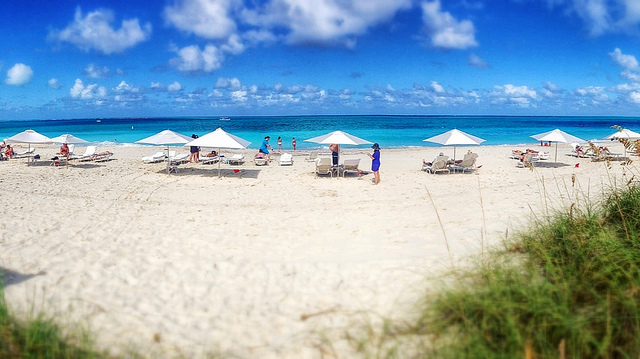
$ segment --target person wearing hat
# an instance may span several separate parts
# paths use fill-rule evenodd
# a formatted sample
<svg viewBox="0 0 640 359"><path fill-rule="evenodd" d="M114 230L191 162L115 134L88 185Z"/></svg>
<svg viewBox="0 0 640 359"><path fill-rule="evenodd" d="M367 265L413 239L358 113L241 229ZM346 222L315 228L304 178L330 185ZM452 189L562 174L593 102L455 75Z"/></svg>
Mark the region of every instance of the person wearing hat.
<svg viewBox="0 0 640 359"><path fill-rule="evenodd" d="M378 143L374 143L371 148L374 150L372 154L368 154L368 155L372 160L372 166L371 168L374 174L374 185L375 185L379 184L380 180L379 168L380 166L380 148Z"/></svg>

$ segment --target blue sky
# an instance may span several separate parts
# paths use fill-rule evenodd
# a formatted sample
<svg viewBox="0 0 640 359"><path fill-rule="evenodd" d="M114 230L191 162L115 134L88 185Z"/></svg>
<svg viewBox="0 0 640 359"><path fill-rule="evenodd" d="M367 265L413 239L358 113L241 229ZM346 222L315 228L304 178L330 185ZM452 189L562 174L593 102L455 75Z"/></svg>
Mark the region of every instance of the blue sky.
<svg viewBox="0 0 640 359"><path fill-rule="evenodd" d="M606 115L637 116L640 105L640 0L263 0L73 1L62 0L49 2L1 1L0 44L0 120L117 117L273 115L319 114L421 114Z"/></svg>

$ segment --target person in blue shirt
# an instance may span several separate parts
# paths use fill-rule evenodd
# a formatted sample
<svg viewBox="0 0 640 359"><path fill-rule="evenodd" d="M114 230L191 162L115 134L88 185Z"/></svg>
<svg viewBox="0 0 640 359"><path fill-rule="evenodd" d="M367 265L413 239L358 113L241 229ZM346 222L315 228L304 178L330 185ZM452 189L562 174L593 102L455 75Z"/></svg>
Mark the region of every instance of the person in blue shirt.
<svg viewBox="0 0 640 359"><path fill-rule="evenodd" d="M368 155L372 160L372 165L371 170L373 171L374 175L374 183L372 184L376 185L380 183L380 176L379 172L380 162L380 148L378 143L374 143L372 147L373 151L374 150L373 154L368 154Z"/></svg>
<svg viewBox="0 0 640 359"><path fill-rule="evenodd" d="M271 162L271 158L270 151L268 150L272 149L269 143L270 136L266 136L260 148L260 150L267 155L268 160Z"/></svg>

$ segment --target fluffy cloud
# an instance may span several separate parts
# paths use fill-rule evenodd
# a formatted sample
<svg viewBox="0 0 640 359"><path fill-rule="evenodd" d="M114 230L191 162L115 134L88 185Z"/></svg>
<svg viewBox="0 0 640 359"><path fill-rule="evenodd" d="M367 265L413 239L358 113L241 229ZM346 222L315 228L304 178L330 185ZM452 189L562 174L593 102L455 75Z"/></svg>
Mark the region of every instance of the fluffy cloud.
<svg viewBox="0 0 640 359"><path fill-rule="evenodd" d="M241 88L241 84L239 79L235 78L218 78L214 87L218 89L224 88L233 91L239 90Z"/></svg>
<svg viewBox="0 0 640 359"><path fill-rule="evenodd" d="M83 81L77 78L73 86L70 90L70 96L75 99L80 99L87 100L97 98L104 98L107 93L105 86L99 86L96 84L92 84L84 86Z"/></svg>
<svg viewBox="0 0 640 359"><path fill-rule="evenodd" d="M21 86L31 81L33 75L33 71L30 66L21 63L17 63L11 68L7 72L7 78L5 79L5 83L11 85L17 86Z"/></svg>
<svg viewBox="0 0 640 359"><path fill-rule="evenodd" d="M224 55L222 51L212 44L208 44L201 50L199 46L195 45L185 47L177 51L178 57L170 60L170 64L180 71L192 73L203 72L208 73L219 69L224 59Z"/></svg>
<svg viewBox="0 0 640 359"><path fill-rule="evenodd" d="M176 81L175 81L167 87L168 91L171 92L178 92L182 90L182 85Z"/></svg>
<svg viewBox="0 0 640 359"><path fill-rule="evenodd" d="M623 54L619 48L615 48L614 52L609 53L610 56L615 62L626 70L634 71L639 69L639 65L637 59L632 55L627 55Z"/></svg>
<svg viewBox="0 0 640 359"><path fill-rule="evenodd" d="M230 15L231 10L241 4L241 0L176 0L172 6L165 7L164 12L164 16L167 23L183 31L194 34L205 39L226 39L236 31L236 24Z"/></svg>
<svg viewBox="0 0 640 359"><path fill-rule="evenodd" d="M475 67L478 68L488 68L489 64L478 56L474 54L470 54L468 62L469 66Z"/></svg>
<svg viewBox="0 0 640 359"><path fill-rule="evenodd" d="M97 78L105 78L110 76L110 72L108 68L106 66L100 67L94 64L90 64L83 70L83 74L88 77L96 79Z"/></svg>
<svg viewBox="0 0 640 359"><path fill-rule="evenodd" d="M112 11L103 9L90 12L84 16L80 8L77 8L74 16L74 20L64 30L54 30L50 32L49 37L55 40L70 43L85 51L94 50L106 54L119 53L128 49L149 38L152 30L152 26L148 23L141 27L137 18L127 20L123 20L120 28L116 30L111 25L115 17Z"/></svg>
<svg viewBox="0 0 640 359"><path fill-rule="evenodd" d="M460 21L456 20L450 13L441 11L441 5L440 0L422 3L423 19L425 31L431 40L431 44L436 47L450 49L463 49L479 46L475 39L475 29L472 22L468 20Z"/></svg>
<svg viewBox="0 0 640 359"><path fill-rule="evenodd" d="M48 80L48 86L53 89L59 89L63 86L62 85L59 80L55 78L50 78L52 79Z"/></svg>
<svg viewBox="0 0 640 359"><path fill-rule="evenodd" d="M490 94L493 104L512 104L521 107L530 107L532 104L532 100L539 99L536 90L526 86L515 86L511 84L507 84L503 86L495 86L496 91Z"/></svg>
<svg viewBox="0 0 640 359"><path fill-rule="evenodd" d="M247 23L262 29L285 29L287 42L294 44L309 44L340 45L348 47L355 46L355 37L366 33L368 29L389 20L400 10L412 7L412 0L385 0L351 1L321 0L312 1L304 0L272 0L259 9L246 9L242 11L243 20Z"/></svg>
<svg viewBox="0 0 640 359"><path fill-rule="evenodd" d="M552 8L557 7L563 7L566 12L575 15L583 21L588 32L593 36L597 36L606 33L630 33L637 34L638 26L640 23L640 3L636 0L547 0L548 5ZM516 2L521 2L521 0L513 0Z"/></svg>

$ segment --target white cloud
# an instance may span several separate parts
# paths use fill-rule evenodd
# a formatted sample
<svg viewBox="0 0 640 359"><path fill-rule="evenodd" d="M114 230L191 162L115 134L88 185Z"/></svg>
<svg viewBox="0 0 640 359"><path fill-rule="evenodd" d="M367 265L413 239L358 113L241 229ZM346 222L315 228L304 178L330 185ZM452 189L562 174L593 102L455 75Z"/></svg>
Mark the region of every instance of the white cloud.
<svg viewBox="0 0 640 359"><path fill-rule="evenodd" d="M171 92L178 92L182 90L182 85L176 81L175 81L167 87L168 91Z"/></svg>
<svg viewBox="0 0 640 359"><path fill-rule="evenodd" d="M199 46L195 45L185 47L177 51L179 57L171 59L170 63L180 71L185 72L204 72L208 73L219 69L224 59L224 54L215 46L211 44L207 44L202 51Z"/></svg>
<svg viewBox="0 0 640 359"><path fill-rule="evenodd" d="M640 104L640 93L639 91L635 91L629 94L629 98L631 102L636 104Z"/></svg>
<svg viewBox="0 0 640 359"><path fill-rule="evenodd" d="M90 64L83 70L83 74L89 77L94 79L99 78L105 78L110 76L110 72L108 68L106 66L100 67L94 64Z"/></svg>
<svg viewBox="0 0 640 359"><path fill-rule="evenodd" d="M137 18L127 20L123 20L120 28L116 30L111 25L115 17L113 11L102 9L87 13L85 17L78 6L75 13L73 22L68 25L64 30L54 30L50 32L50 38L61 41L70 43L85 51L94 50L105 54L120 53L150 38L152 26L148 23L141 27Z"/></svg>
<svg viewBox="0 0 640 359"><path fill-rule="evenodd" d="M431 39L431 44L436 47L451 49L463 49L479 46L475 39L475 29L473 23L468 20L458 21L448 12L442 12L440 0L436 0L432 2L423 2L422 5L424 28L426 33Z"/></svg>
<svg viewBox="0 0 640 359"><path fill-rule="evenodd" d="M4 82L9 85L20 86L30 82L33 76L33 71L30 66L21 63L17 63L11 68L7 72L7 77Z"/></svg>
<svg viewBox="0 0 640 359"><path fill-rule="evenodd" d="M70 96L73 98L86 100L91 99L98 98L102 98L106 96L107 92L105 86L99 86L96 84L90 84L85 87L81 79L76 79L74 84L70 91Z"/></svg>
<svg viewBox="0 0 640 359"><path fill-rule="evenodd" d="M469 65L473 67L480 68L488 68L489 66L488 62L487 62L478 56L474 54L470 54L468 62Z"/></svg>
<svg viewBox="0 0 640 359"><path fill-rule="evenodd" d="M205 39L226 39L236 31L236 23L232 18L230 13L233 9L242 3L238 0L176 0L173 6L167 6L164 10L164 16L167 23L183 31L194 34Z"/></svg>
<svg viewBox="0 0 640 359"><path fill-rule="evenodd" d="M48 86L53 89L58 89L62 87L62 85L59 80L55 78L50 78L52 79L48 80Z"/></svg>
<svg viewBox="0 0 640 359"><path fill-rule="evenodd" d="M615 48L614 52L609 53L610 56L615 62L626 70L630 70L631 71L639 69L639 65L637 59L632 55L627 55L623 54L619 48Z"/></svg>
<svg viewBox="0 0 640 359"><path fill-rule="evenodd" d="M412 6L412 0L370 0L366 1L306 0L273 0L261 8L255 9L243 9L242 16L244 21L261 29L287 29L286 37L288 42L294 44L307 44L340 45L348 47L355 47L355 37L366 33L368 29L391 19L400 10L407 9Z"/></svg>
<svg viewBox="0 0 640 359"><path fill-rule="evenodd" d="M437 82L436 81L432 81L430 85L431 88L437 93L444 93L445 91L443 87Z"/></svg>
<svg viewBox="0 0 640 359"><path fill-rule="evenodd" d="M236 91L240 89L241 87L241 83L239 79L235 78L218 78L215 85L215 88L224 88L228 89L232 91Z"/></svg>
<svg viewBox="0 0 640 359"><path fill-rule="evenodd" d="M552 8L557 6L565 8L568 13L574 14L583 21L588 32L593 36L598 36L607 33L626 33L637 34L640 21L640 3L636 0L547 0L548 5ZM517 3L522 1L514 0Z"/></svg>

